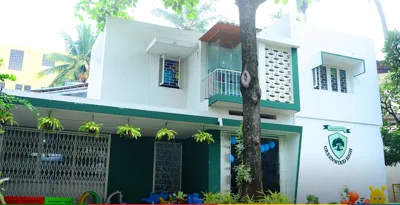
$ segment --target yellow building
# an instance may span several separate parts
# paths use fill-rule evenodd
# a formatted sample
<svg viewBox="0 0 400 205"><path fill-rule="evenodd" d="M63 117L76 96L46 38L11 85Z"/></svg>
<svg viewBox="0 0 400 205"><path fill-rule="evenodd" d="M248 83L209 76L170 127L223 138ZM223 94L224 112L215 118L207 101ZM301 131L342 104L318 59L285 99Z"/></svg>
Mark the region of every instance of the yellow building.
<svg viewBox="0 0 400 205"><path fill-rule="evenodd" d="M0 59L3 59L3 65L0 69L0 73L5 74L13 74L17 77L16 81L7 81L3 83L0 82L0 87L5 87L5 89L28 90L34 89L38 89L44 87L48 87L56 75L51 75L43 77L38 77L38 73L42 70L54 66L54 62L44 60L43 56L47 53L53 52L39 49L32 49L27 47L12 45L0 44Z"/></svg>

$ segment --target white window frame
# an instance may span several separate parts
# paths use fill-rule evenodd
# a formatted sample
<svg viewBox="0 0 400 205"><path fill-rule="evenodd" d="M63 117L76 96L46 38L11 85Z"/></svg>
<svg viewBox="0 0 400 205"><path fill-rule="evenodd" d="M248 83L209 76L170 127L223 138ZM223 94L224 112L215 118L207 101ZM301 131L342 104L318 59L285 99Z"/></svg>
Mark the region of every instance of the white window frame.
<svg viewBox="0 0 400 205"><path fill-rule="evenodd" d="M160 75L159 86L166 87L170 88L181 89L181 62L182 64L181 58L177 58L169 57L165 55L162 55L160 58ZM179 72L178 87L173 87L165 85L164 84L164 73L165 67L164 69L165 61L166 60L170 60L177 61L179 62L179 66L178 70Z"/></svg>
<svg viewBox="0 0 400 205"><path fill-rule="evenodd" d="M348 76L349 76L349 72L348 69L344 68L339 68L335 66L323 65L322 66L325 67L326 67L327 83L327 90L325 90L321 89L321 80L322 80L320 75L321 73L321 71L318 72L319 76L317 76L317 68L318 70L321 66L319 66L312 69L313 79L313 89L317 90L334 92L335 93L348 94L349 92L349 81L350 83ZM336 69L337 77L337 85L338 89L337 91L333 91L332 88L331 75L330 71L332 67L333 68ZM340 70L344 70L346 73L346 92L341 92L340 77ZM319 79L318 84L317 83L316 79ZM318 88L318 89L316 88L317 86Z"/></svg>

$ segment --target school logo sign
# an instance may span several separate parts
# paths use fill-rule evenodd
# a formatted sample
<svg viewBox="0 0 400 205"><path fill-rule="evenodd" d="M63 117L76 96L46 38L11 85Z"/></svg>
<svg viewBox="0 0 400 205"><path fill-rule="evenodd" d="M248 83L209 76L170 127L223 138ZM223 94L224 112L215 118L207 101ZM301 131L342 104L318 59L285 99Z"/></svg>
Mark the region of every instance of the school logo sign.
<svg viewBox="0 0 400 205"><path fill-rule="evenodd" d="M328 138L328 142L330 150L329 151L328 146L324 146L324 149L325 153L330 160L336 164L337 164L341 165L346 163L350 158L352 153L352 149L351 148L347 150L347 149L348 140L346 136L339 132L348 133L350 133L350 129L348 129L344 127L337 126L323 125L324 129L334 133L329 135ZM347 154L345 158L342 158L345 156L346 152L347 151Z"/></svg>

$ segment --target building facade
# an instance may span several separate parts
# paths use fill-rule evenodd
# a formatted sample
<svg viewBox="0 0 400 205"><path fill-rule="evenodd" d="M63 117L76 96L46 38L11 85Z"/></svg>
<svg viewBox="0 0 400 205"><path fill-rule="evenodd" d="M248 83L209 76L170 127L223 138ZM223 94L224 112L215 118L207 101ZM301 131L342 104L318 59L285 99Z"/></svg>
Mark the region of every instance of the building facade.
<svg viewBox="0 0 400 205"><path fill-rule="evenodd" d="M234 148L236 131L242 120L243 115L240 82L242 68L239 26L222 23L217 24L204 34L133 21L109 18L104 33L98 37L92 51L91 72L88 81L87 98L82 98L34 93L12 92L28 99L44 114L50 109L64 124L65 130L76 131L82 122L93 119L102 124L103 141L97 143L102 154L93 156L93 160L101 164L80 165L73 161L74 166L96 166L103 175L95 175L96 186L85 178L76 179L74 190L63 192L72 194L93 187L103 198L117 190L122 191L127 203L137 203L151 192L174 192L182 190L186 193L237 191L234 167L237 162ZM381 120L376 62L372 40L297 23L290 15L286 15L265 31L257 31L259 76L261 92L261 142L264 189L282 192L298 203L304 203L308 194L319 196L321 203L341 202L340 192L344 185L358 192L360 196L369 198L370 193L369 186L380 187L387 184L380 130ZM128 122L142 129L142 138L137 140L125 139L115 135L117 126ZM179 132L174 141L155 141L154 136L162 126ZM207 144L195 143L191 136L199 130L204 130L213 135L215 143ZM28 111L20 109L15 117L26 127L35 127L34 116L29 117ZM53 189L60 190L71 185L68 177L73 177L75 173L62 180ZM25 118L17 117L25 112ZM83 134L72 133L78 137Z"/></svg>
<svg viewBox="0 0 400 205"><path fill-rule="evenodd" d="M0 44L0 58L3 59L3 65L0 69L1 73L8 74L13 74L17 77L16 81L8 81L0 86L7 88L8 89L25 90L38 89L44 87L48 87L51 83L55 76L51 75L42 77L38 77L37 74L42 70L54 66L54 62L48 61L44 59L44 54L50 53L52 52L41 49L32 49L27 47L15 45Z"/></svg>

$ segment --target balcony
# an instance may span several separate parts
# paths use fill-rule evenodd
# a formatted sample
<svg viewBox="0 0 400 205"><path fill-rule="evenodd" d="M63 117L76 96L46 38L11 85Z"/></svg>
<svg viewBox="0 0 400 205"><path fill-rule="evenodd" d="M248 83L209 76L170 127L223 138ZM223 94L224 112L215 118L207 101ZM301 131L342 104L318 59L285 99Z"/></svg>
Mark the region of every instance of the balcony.
<svg viewBox="0 0 400 205"><path fill-rule="evenodd" d="M208 101L209 106L216 107L220 107L237 110L242 110L242 98L240 88L240 80L242 67L241 56L241 49L240 36L233 27L224 25L227 27L215 28L209 29L215 33L206 33L200 40L205 43L206 51L206 67L205 69L208 74L201 82L203 99ZM298 76L297 53L297 49L285 44L275 43L258 39L259 81L262 92L260 104L261 112L268 113L279 113L292 114L300 111Z"/></svg>

